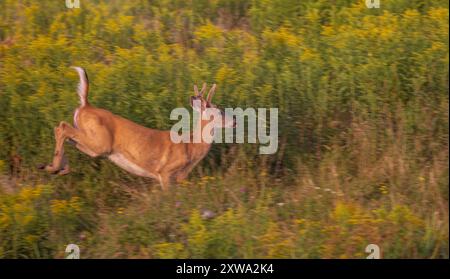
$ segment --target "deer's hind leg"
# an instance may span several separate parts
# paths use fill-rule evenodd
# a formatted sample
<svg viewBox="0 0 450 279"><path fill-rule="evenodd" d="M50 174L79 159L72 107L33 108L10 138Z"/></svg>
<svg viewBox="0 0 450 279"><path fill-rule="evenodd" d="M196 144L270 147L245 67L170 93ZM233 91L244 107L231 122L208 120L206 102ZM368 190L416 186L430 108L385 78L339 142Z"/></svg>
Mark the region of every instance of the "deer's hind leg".
<svg viewBox="0 0 450 279"><path fill-rule="evenodd" d="M99 156L101 154L96 153L83 145L82 145L79 143L75 143L75 147L82 152L94 158Z"/></svg>
<svg viewBox="0 0 450 279"><path fill-rule="evenodd" d="M69 172L68 162L64 154L64 140L69 139L75 142L75 146L81 151L92 157L96 157L100 155L111 151L111 138L109 133L103 126L99 126L96 133L87 133L73 127L69 124L63 121L55 129L55 138L56 142L54 155L52 163L46 166L45 170L53 173L57 172L60 174L65 174Z"/></svg>
<svg viewBox="0 0 450 279"><path fill-rule="evenodd" d="M86 128L74 128L69 124L65 122L61 122L60 127L62 125L65 136L75 142L76 142L76 147L81 151L92 157L96 157L101 155L108 154L112 151L112 139L111 132L103 125L101 125L99 119L92 119L88 122L86 122Z"/></svg>
<svg viewBox="0 0 450 279"><path fill-rule="evenodd" d="M67 160L64 154L64 142L65 138L62 132L62 130L60 126L58 126L54 128L54 132L55 140L56 141L54 153L52 163L44 167L45 170L52 173L56 173L62 169L63 163L68 165Z"/></svg>

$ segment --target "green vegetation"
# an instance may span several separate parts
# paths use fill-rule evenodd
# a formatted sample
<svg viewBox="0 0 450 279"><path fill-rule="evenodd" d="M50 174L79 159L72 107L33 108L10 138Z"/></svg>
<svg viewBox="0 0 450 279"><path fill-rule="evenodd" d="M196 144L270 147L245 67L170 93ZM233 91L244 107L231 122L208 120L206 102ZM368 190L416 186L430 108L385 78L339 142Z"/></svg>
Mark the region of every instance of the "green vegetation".
<svg viewBox="0 0 450 279"><path fill-rule="evenodd" d="M63 258L66 244L73 243L80 245L82 258L268 258L366 258L365 247L371 243L379 244L383 258L449 258L448 106L449 102L449 13L447 1L413 1L383 0L381 9L367 9L363 1L229 0L81 1L81 9L67 9L62 1L2 0L0 7L0 258ZM214 146L210 154L192 173L187 181L163 194L156 182L129 175L105 159L92 159L71 147L66 147L72 170L71 175L55 177L38 171L35 165L50 161L54 146L53 127L63 120L70 122L78 101L75 90L78 77L69 65L86 67L91 82L90 99L92 103L151 128L168 129L174 122L169 120L169 113L174 107L186 106L194 84L217 82L216 104L223 107L279 107L280 145L276 155L259 155L255 144L222 144Z"/></svg>

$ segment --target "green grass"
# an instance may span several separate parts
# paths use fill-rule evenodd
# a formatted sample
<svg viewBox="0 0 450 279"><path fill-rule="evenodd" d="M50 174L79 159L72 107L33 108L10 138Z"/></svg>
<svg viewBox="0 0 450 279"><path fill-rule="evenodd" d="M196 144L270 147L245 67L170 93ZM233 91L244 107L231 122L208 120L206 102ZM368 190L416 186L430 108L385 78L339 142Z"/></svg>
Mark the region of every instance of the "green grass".
<svg viewBox="0 0 450 279"><path fill-rule="evenodd" d="M383 258L449 258L448 97L448 1L382 1L382 9L367 9L362 1L247 1L239 0L191 1L164 0L147 2L112 1L106 3L82 1L82 9L71 10L53 1L6 1L0 3L0 233L0 258L63 258L66 244L79 244L83 258L366 258L365 247L372 243L379 245ZM175 123L169 121L170 111L176 107L187 107L193 84L218 83L215 103L223 107L279 107L279 151L273 155L259 155L257 144L217 144L185 182L164 193L156 182L131 176L104 159L91 159L68 145L66 149L73 172L63 178L36 171L36 164L50 161L54 146L53 127L63 120L70 122L78 101L75 90L78 77L69 65L85 66L90 77L90 102L151 128L168 129Z"/></svg>

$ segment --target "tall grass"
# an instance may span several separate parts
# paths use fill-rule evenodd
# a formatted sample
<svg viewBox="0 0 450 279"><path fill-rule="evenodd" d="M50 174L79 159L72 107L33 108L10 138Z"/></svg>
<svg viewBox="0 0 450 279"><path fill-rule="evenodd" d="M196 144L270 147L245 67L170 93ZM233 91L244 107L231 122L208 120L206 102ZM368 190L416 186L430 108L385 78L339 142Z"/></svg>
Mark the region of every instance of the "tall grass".
<svg viewBox="0 0 450 279"><path fill-rule="evenodd" d="M83 258L364 258L366 245L379 244L383 258L448 258L449 220L448 211L448 3L444 1L382 1L382 9L367 9L363 1L253 1L231 0L207 1L82 1L82 8L71 10L53 1L5 1L0 3L0 178L0 258L63 258L66 244L79 244ZM61 120L70 121L78 100L75 92L76 74L68 69L69 64L87 68L91 84L90 100L94 105L105 108L148 127L170 129L169 112L176 107L185 106L193 84L205 81L218 84L215 100L220 107L279 107L280 145L277 154L258 155L256 144L222 144L213 146L212 151L186 182L176 185L167 193L161 191L156 182L131 176L104 159L91 159L70 147L66 148L73 171L68 176L56 177L38 172L34 166L51 158L54 142L52 130Z"/></svg>

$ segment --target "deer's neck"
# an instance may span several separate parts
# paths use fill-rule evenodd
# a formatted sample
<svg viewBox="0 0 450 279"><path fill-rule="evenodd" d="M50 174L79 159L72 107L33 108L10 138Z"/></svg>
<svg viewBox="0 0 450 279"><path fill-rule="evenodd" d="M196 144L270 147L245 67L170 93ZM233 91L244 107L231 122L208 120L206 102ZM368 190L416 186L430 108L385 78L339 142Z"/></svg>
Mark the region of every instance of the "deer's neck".
<svg viewBox="0 0 450 279"><path fill-rule="evenodd" d="M214 137L214 129L209 133L205 132L203 133L205 126L210 122L203 120L199 120L197 124L198 125L194 125L194 131L191 138L191 142L189 144L189 149L192 159L200 159L204 157L210 150L212 141Z"/></svg>

